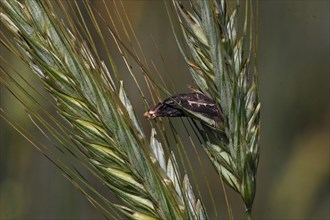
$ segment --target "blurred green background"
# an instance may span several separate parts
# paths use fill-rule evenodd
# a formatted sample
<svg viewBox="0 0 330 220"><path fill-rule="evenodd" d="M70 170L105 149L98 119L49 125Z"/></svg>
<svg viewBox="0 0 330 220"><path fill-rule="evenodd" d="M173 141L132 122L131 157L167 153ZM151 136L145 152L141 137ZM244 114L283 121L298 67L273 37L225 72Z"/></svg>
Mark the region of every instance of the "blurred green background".
<svg viewBox="0 0 330 220"><path fill-rule="evenodd" d="M257 192L253 214L256 219L329 219L329 187L330 183L329 164L329 18L329 1L259 1L259 44L258 57L260 80L260 94L262 106L261 118L262 122ZM12 128L2 120L1 125L0 205L1 219L101 219L101 215L85 198L82 194L67 181L56 167ZM173 80L176 93L187 91L187 84L193 83L176 45L170 26L163 1L123 1L131 22L147 58L152 59L165 80ZM1 85L1 107L17 122L29 128L32 134L39 134L29 120L21 106ZM206 168L215 196L221 218L227 218L225 200L220 188L219 182L213 170ZM243 204L236 194L227 189L232 207L235 220L244 218ZM141 121L145 120L142 116L144 109L134 89L128 90L129 96L133 103ZM37 88L42 88L41 82L31 75L31 79ZM134 87L130 77L124 78L127 88ZM102 1L94 1L95 5L102 12ZM5 49L1 47L1 56L7 56ZM8 56L9 60L15 64L15 58ZM144 123L144 128L149 129L148 124ZM209 200L204 203L209 207ZM208 158L201 156L207 162ZM18 65L17 69L24 69ZM127 72L122 74L128 76Z"/></svg>

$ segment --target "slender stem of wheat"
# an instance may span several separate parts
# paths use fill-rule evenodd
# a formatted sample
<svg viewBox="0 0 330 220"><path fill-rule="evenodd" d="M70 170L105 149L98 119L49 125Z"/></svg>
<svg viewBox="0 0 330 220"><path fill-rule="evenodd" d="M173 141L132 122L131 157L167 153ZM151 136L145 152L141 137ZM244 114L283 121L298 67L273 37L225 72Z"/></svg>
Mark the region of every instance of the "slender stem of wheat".
<svg viewBox="0 0 330 220"><path fill-rule="evenodd" d="M252 214L252 210L250 209L246 211L247 216L247 220L253 220Z"/></svg>

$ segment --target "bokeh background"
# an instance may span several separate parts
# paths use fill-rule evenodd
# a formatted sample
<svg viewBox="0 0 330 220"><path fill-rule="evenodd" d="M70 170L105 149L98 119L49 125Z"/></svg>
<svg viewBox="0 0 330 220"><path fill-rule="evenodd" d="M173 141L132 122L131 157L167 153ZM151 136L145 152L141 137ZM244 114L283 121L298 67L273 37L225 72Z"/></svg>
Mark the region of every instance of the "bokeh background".
<svg viewBox="0 0 330 220"><path fill-rule="evenodd" d="M259 5L259 44L258 57L260 80L260 94L262 106L261 118L262 122L257 192L253 214L256 219L329 219L329 187L330 183L329 164L329 7L329 1L272 1L260 0ZM58 169L10 126L1 119L0 212L0 219L102 219L100 213L87 201L83 195L66 180ZM156 1L124 1L127 13L147 58L153 61L166 80L173 82L172 91L181 92L187 91L187 85L193 83L175 42L163 2ZM1 85L1 106L15 121L30 129L31 133L38 135L37 130L29 120L23 108ZM200 156L206 163L207 175L211 183L221 218L227 218L225 200L218 180L212 169L207 169L209 165L205 156ZM243 205L237 195L227 188L230 203L232 207L235 219L245 219ZM128 93L141 120L144 109L134 89L128 89ZM134 87L127 73L123 73L127 88ZM30 76L37 89L43 87L36 77ZM103 12L101 1L94 1L94 6ZM7 57L24 72L24 67L15 62L15 58ZM7 56L5 49L1 48L1 56ZM147 123L143 123L144 128L151 130ZM209 206L209 200L204 203Z"/></svg>

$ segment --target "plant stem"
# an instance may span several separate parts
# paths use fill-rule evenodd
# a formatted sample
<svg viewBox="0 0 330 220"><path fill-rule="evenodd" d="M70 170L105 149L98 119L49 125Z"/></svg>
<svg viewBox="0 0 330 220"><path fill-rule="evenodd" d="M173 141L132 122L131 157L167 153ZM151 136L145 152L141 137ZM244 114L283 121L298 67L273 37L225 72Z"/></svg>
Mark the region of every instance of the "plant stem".
<svg viewBox="0 0 330 220"><path fill-rule="evenodd" d="M247 216L247 220L253 220L252 215L252 209L248 209L246 210Z"/></svg>

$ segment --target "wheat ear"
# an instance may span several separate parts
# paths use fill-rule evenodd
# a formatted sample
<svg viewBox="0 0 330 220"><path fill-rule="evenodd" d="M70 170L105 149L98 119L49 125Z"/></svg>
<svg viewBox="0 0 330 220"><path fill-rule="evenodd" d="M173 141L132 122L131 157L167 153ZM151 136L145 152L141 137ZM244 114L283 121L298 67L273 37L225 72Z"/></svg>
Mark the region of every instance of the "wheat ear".
<svg viewBox="0 0 330 220"><path fill-rule="evenodd" d="M86 149L88 160L99 172L104 184L107 185L125 204L114 206L128 217L134 219L205 219L206 215L200 201L195 198L187 177L181 180L173 154L166 160L161 143L157 141L153 130L150 141L148 141L136 118L133 110L122 83L113 80L110 73L113 69L108 70L102 61L96 60L86 44L79 41L56 16L49 1L26 1L22 4L14 0L2 0L1 5L1 20L12 33L20 50L21 55L30 66L33 71L40 76L46 88L57 102L59 114L74 128L71 135L74 142Z"/></svg>
<svg viewBox="0 0 330 220"><path fill-rule="evenodd" d="M229 7L230 1L220 0L207 0L203 1L189 0L191 10L186 9L178 0L173 0L173 4L176 10L184 38L183 42L178 41L179 46L186 61L192 76L201 91L215 100L224 117L224 124L220 126L215 126L204 120L200 129L205 141L205 150L218 173L228 185L240 194L244 202L248 216L251 217L251 212L256 190L256 174L258 165L259 151L258 147L260 126L260 104L258 100L258 76L251 60L254 54L252 50L254 36L253 29L253 6L252 1L246 1L243 30L239 33L238 26L238 19L239 3L234 10ZM247 37L248 20L250 24L250 32Z"/></svg>

